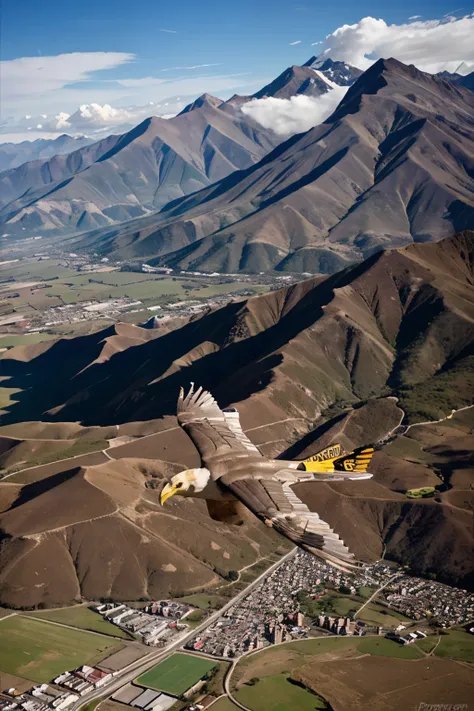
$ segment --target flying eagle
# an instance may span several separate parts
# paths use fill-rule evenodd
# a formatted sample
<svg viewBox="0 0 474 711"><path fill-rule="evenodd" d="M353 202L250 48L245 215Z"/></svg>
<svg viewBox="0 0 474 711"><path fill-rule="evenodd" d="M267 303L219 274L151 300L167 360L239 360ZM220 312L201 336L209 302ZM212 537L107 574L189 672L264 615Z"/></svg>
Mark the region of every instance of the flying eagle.
<svg viewBox="0 0 474 711"><path fill-rule="evenodd" d="M357 569L360 565L336 532L298 498L292 487L299 482L309 482L370 479L373 475L366 471L374 450L370 447L363 447L343 456L341 445L333 445L304 461L271 460L265 457L243 432L237 410L222 411L211 394L201 388L194 391L193 384L186 398L181 387L177 408L178 422L194 443L201 457L202 467L183 471L173 476L161 491L160 503L164 504L173 494L207 499L210 514L219 520L231 520L236 511L235 504L239 501L265 523L299 546L347 572ZM229 517L219 517L219 511L228 513Z"/></svg>

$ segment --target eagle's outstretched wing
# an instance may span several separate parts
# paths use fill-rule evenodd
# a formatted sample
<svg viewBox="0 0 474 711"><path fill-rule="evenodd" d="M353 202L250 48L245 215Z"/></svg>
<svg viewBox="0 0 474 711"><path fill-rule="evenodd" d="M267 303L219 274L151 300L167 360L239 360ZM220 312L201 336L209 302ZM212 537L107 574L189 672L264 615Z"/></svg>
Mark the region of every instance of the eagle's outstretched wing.
<svg viewBox="0 0 474 711"><path fill-rule="evenodd" d="M237 412L223 412L211 394L201 388L195 391L193 386L185 397L182 388L178 400L177 417L180 425L190 437L200 453L203 462L211 471L212 475L238 499L267 524L293 542L345 571L352 571L360 566L338 535L315 512L311 512L293 491L292 486L297 482L347 478L364 478L372 476L350 472L340 473L336 471L320 474L297 469L301 463L286 462L266 459L245 435L241 428Z"/></svg>
<svg viewBox="0 0 474 711"><path fill-rule="evenodd" d="M234 454L240 458L252 455L257 458L262 456L257 448L247 437L242 430L240 423L238 412L235 410L227 412L222 411L214 398L210 393L199 388L195 392L192 384L190 390L185 397L182 387L178 398L177 413L178 422L191 439L200 453L202 461L206 466L211 465L214 460Z"/></svg>
<svg viewBox="0 0 474 711"><path fill-rule="evenodd" d="M272 476L264 474L262 479L256 470L254 476L237 477L231 473L222 477L220 481L228 487L235 496L268 525L302 548L325 560L332 565L347 572L360 568L362 564L358 562L338 535L316 512L312 512L298 497L291 487L299 481L315 481L305 473L284 469Z"/></svg>

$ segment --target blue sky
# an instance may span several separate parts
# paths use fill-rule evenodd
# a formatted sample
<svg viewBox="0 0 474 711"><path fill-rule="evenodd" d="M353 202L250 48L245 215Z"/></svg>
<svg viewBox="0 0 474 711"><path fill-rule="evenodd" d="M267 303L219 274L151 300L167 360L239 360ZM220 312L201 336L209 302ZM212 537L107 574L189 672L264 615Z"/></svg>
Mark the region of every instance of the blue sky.
<svg viewBox="0 0 474 711"><path fill-rule="evenodd" d="M164 2L149 0L83 0L79 2L59 0L4 0L2 16L2 60L25 56L52 55L70 52L102 51L129 52L139 55L139 65L128 66L126 72L130 77L166 67L217 62L231 72L256 70L274 75L291 63L303 63L313 52L311 43L320 40L341 25L354 23L364 16L383 17L388 24L405 22L409 16L418 14L427 19L438 18L455 9L452 3L441 0L389 3L340 0L336 3L307 0L295 2L284 0L240 0L236 2L210 2L206 0L181 0L177 2ZM301 39L301 44L290 47L289 43ZM169 28L176 33L159 32Z"/></svg>
<svg viewBox="0 0 474 711"><path fill-rule="evenodd" d="M465 22L474 7L456 8L452 3L439 0L413 2L383 3L371 0L357 3L341 0L336 3L307 0L241 0L237 3L188 0L166 3L150 0L42 0L3 0L2 19L3 124L10 126L10 117L33 116L35 124L27 128L36 132L52 128L51 116L70 115L82 104L107 105L118 108L159 104L161 114L176 111L176 97L185 101L207 90L225 99L234 92L251 94L291 64L300 64L322 50L337 52L346 61L368 66L367 53L371 57L400 53L402 61L418 60L425 70L456 67L460 61L474 60L474 50L466 49L466 34L472 27ZM403 49L407 22L416 23L418 35ZM345 25L356 25L355 29L342 35L345 45L341 46L341 36L330 34ZM435 29L430 23L437 20L451 26ZM49 117L41 129L37 129L42 113ZM385 38L380 47L376 46L382 34ZM165 107L167 97L175 98ZM383 27L376 24L375 19L383 21ZM67 119L58 121L61 127ZM450 21L442 20L448 14Z"/></svg>

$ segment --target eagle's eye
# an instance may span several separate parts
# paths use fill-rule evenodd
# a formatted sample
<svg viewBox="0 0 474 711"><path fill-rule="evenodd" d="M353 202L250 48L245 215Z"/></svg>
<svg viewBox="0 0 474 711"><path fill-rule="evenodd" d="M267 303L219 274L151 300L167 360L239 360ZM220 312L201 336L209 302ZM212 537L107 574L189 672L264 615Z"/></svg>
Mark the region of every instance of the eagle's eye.
<svg viewBox="0 0 474 711"><path fill-rule="evenodd" d="M183 484L182 482L178 482L176 485L176 488L182 488Z"/></svg>

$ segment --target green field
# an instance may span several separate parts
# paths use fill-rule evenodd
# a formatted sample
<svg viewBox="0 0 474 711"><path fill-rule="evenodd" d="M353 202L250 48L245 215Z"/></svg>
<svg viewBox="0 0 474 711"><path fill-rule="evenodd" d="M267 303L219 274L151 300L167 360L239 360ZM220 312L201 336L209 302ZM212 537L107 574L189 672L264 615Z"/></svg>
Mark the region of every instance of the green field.
<svg viewBox="0 0 474 711"><path fill-rule="evenodd" d="M236 699L253 711L307 711L326 707L324 700L290 681L289 678L299 679L299 674L308 664L315 663L315 656L330 653L332 659L346 659L367 655L408 660L423 659L423 654L415 645L403 646L382 637L372 636L370 637L335 637L315 638L267 648L261 652L245 657L238 663L232 676L231 684Z"/></svg>
<svg viewBox="0 0 474 711"><path fill-rule="evenodd" d="M437 643L439 638L437 634L434 635L430 635L422 639L416 641L416 645L423 651L426 653L430 653L433 650Z"/></svg>
<svg viewBox="0 0 474 711"><path fill-rule="evenodd" d="M465 632L460 630L450 630L447 635L441 635L440 643L434 652L435 656L469 662L474 662L474 635Z"/></svg>
<svg viewBox="0 0 474 711"><path fill-rule="evenodd" d="M16 615L5 619L0 619L0 669L4 672L41 683L49 681L64 671L74 669L83 664L96 664L110 654L113 648L118 650L122 645L108 637L49 624L45 621Z"/></svg>
<svg viewBox="0 0 474 711"><path fill-rule="evenodd" d="M420 488L408 490L407 489L406 494L408 498L423 498L432 495L436 491L434 487L424 487Z"/></svg>
<svg viewBox="0 0 474 711"><path fill-rule="evenodd" d="M41 333L36 333L0 336L0 348L8 348L20 345L29 345L57 338L59 336L43 332Z"/></svg>
<svg viewBox="0 0 474 711"><path fill-rule="evenodd" d="M60 262L56 260L26 260L18 262L0 266L0 277L13 277L21 281L32 280L44 280L51 279L55 277L62 278L73 276L77 274L75 270L60 266Z"/></svg>
<svg viewBox="0 0 474 711"><path fill-rule="evenodd" d="M360 607L361 603L350 598L346 597L333 597L331 600L331 607L335 614L339 616L346 616L352 611L356 611Z"/></svg>
<svg viewBox="0 0 474 711"><path fill-rule="evenodd" d="M85 606L76 606L76 607L57 609L59 610L35 611L31 616L42 619L49 620L85 630L89 630L112 636L118 637L129 640L133 638L125 632L125 631L107 621L99 614Z"/></svg>
<svg viewBox="0 0 474 711"><path fill-rule="evenodd" d="M374 589L370 587L366 586L362 586L357 590L358 594L359 595L365 599L367 599L374 593Z"/></svg>
<svg viewBox="0 0 474 711"><path fill-rule="evenodd" d="M312 661L313 656L327 653L336 654L340 652L345 656L350 649L355 654L370 654L374 656L381 656L406 659L417 659L423 656L420 650L415 645L401 646L394 642L378 636L362 637L336 637L332 636L314 638L270 647L256 654L242 658L239 662L233 676L233 684L244 676L251 676L264 677L266 668L271 667L273 673L283 674Z"/></svg>
<svg viewBox="0 0 474 711"><path fill-rule="evenodd" d="M291 682L283 675L272 675L259 680L252 686L244 684L235 694L235 698L253 711L313 711L317 709L327 709L328 707L324 700L307 690Z"/></svg>
<svg viewBox="0 0 474 711"><path fill-rule="evenodd" d="M79 272L59 266L58 261L52 260L47 262L27 262L5 266L0 272L0 277L14 277L16 281L0 285L0 298L2 291L7 294L16 290L15 285L33 281L44 282L47 288L38 289L38 285L20 289L20 296L8 299L4 302L16 311L25 315L31 315L34 309L43 309L54 306L92 300L100 301L124 296L143 301L144 305L161 304L184 299L205 299L215 294L223 294L234 291L245 289L258 293L267 290L267 286L230 281L226 283L214 283L212 279L180 277L166 277L156 274L147 274L135 272Z"/></svg>
<svg viewBox="0 0 474 711"><path fill-rule="evenodd" d="M146 672L137 679L138 684L149 687L175 695L179 695L185 692L196 683L208 672L216 666L216 663L206 659L189 655L177 653L173 655L150 670Z"/></svg>
<svg viewBox="0 0 474 711"><path fill-rule="evenodd" d="M410 623L413 621L396 612L395 612L384 606L374 603L370 603L364 607L360 614L357 614L357 619L360 619L365 622L386 627L397 627L401 621Z"/></svg>
<svg viewBox="0 0 474 711"><path fill-rule="evenodd" d="M422 654L415 644L407 645L402 645L382 637L366 637L359 640L357 647L358 651L363 654L369 654L373 656L379 656L403 659L420 659Z"/></svg>
<svg viewBox="0 0 474 711"><path fill-rule="evenodd" d="M330 637L310 639L292 643L284 646L290 650L299 652L303 655L311 655L342 650L348 647L353 648L359 652L365 654L371 654L375 656L384 656L409 659L418 658L422 656L420 652L411 646L402 646L378 636L373 636L369 637Z"/></svg>

